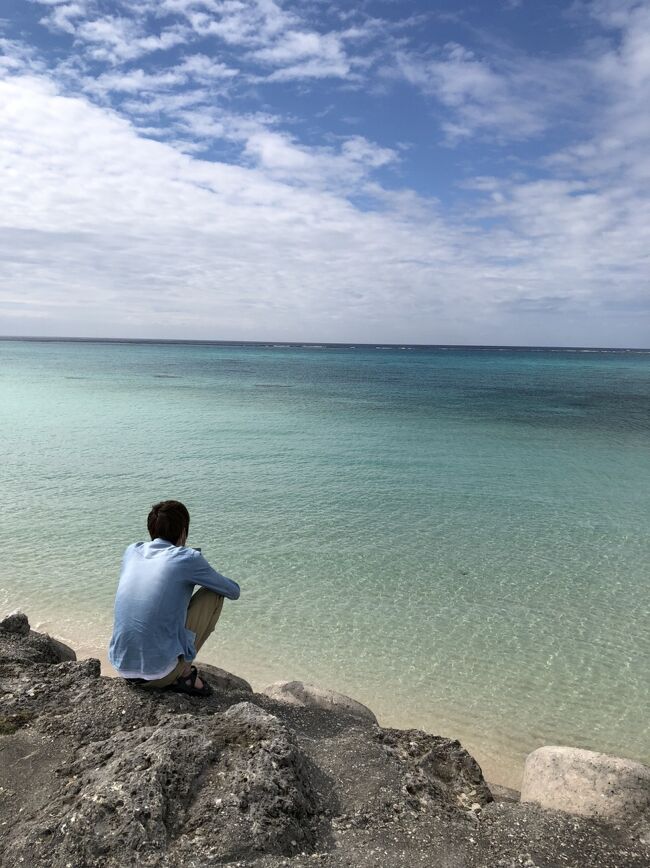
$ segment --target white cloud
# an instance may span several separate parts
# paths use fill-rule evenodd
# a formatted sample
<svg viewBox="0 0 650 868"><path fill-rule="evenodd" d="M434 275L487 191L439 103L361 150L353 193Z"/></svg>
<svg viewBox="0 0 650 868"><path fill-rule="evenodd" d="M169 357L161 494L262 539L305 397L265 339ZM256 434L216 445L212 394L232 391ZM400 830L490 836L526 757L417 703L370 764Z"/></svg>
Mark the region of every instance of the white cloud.
<svg viewBox="0 0 650 868"><path fill-rule="evenodd" d="M230 67L227 64L219 62L203 54L195 54L185 58L178 68L183 73L200 82L207 82L215 80L232 78L238 75L238 70Z"/></svg>
<svg viewBox="0 0 650 868"><path fill-rule="evenodd" d="M380 147L362 137L353 137L344 141L338 151L332 148L308 148L297 143L286 134L261 126L256 129L244 129L239 132L245 140L244 153L257 165L268 172L270 176L291 183L300 183L318 187L349 189L365 180L372 170L396 161L395 151ZM238 132L235 127L234 138Z"/></svg>
<svg viewBox="0 0 650 868"><path fill-rule="evenodd" d="M116 71L102 74L96 77L86 77L83 88L91 93L106 94L114 93L149 94L154 91L167 90L194 82L201 84L228 81L237 75L238 71L203 55L199 54L187 57L180 63L159 72L150 73L140 68L132 69L128 71Z"/></svg>
<svg viewBox="0 0 650 868"><path fill-rule="evenodd" d="M345 59L312 58L306 61L277 69L265 78L270 82L278 82L294 80L333 78L350 79L350 65Z"/></svg>
<svg viewBox="0 0 650 868"><path fill-rule="evenodd" d="M89 4L83 0L52 7L50 12L42 19L42 23L55 31L61 31L74 37L76 45L84 48L88 56L94 60L115 63L132 60L157 51L164 51L187 41L188 33L186 26L178 24L173 25L156 33L147 33L142 22L137 17L113 15L95 16Z"/></svg>
<svg viewBox="0 0 650 868"><path fill-rule="evenodd" d="M268 76L268 81L281 81L316 78L346 78L350 75L353 62L347 57L344 42L366 38L370 35L370 23L365 27L349 28L341 34L331 31L323 33L307 27L296 11L288 11L273 0L235 0L231 2L184 3L174 0L164 8L183 13L193 30L202 37L210 36L217 37L228 45L246 48L247 61L275 70Z"/></svg>
<svg viewBox="0 0 650 868"><path fill-rule="evenodd" d="M545 131L554 121L556 112L579 101L582 78L577 69L582 64L574 61L542 61L528 57L479 58L474 52L456 43L449 43L433 55L425 57L406 50L398 51L395 58L398 75L441 104L449 111L441 126L451 144L474 135L489 135L501 141L528 139ZM386 69L386 74L396 74Z"/></svg>
<svg viewBox="0 0 650 868"><path fill-rule="evenodd" d="M44 72L46 68L44 63L40 60L34 50L20 42L0 37L0 75L14 74L18 72L31 71L39 71Z"/></svg>
<svg viewBox="0 0 650 868"><path fill-rule="evenodd" d="M168 49L187 41L187 35L182 27L174 26L153 35L145 35L132 19L106 17L82 23L75 30L76 41L90 44L88 54L95 60L106 61L113 63L135 59L150 53Z"/></svg>
<svg viewBox="0 0 650 868"><path fill-rule="evenodd" d="M148 73L141 69L134 69L127 72L104 73L96 78L88 78L86 85L86 91L98 93L148 93L152 91L178 86L188 79L176 70L172 69L159 73Z"/></svg>
<svg viewBox="0 0 650 868"><path fill-rule="evenodd" d="M306 138L306 126L276 113L272 99L281 87L262 89L261 83L331 77L349 84L375 63L374 49L365 44L381 28L348 15L345 31L320 30L306 19L313 5L283 7L272 0L168 0L120 6L124 15L102 16L89 3L47 1L48 25L70 34L81 56L49 70L35 52L16 42L0 41L0 155L5 173L0 191L0 332L15 332L37 312L49 332L255 338L416 340L578 343L585 332L593 343L647 343L650 231L650 8L646 2L598 0L587 8L606 33L567 58L537 58L506 50L478 53L454 43L419 54L400 39L398 75L426 95L450 144L478 136L500 143L551 134L570 106L573 140L510 176L474 178L453 212L411 190L388 190L377 181L385 167L394 168L393 183L409 155L360 136L323 135L322 114ZM211 35L198 53L164 57L165 48ZM269 103L231 100L253 84ZM65 89L105 102L118 94L121 115ZM195 153L227 154L228 163L196 158ZM146 18L171 12L181 16L172 27L166 18ZM138 59L159 50L153 64Z"/></svg>
<svg viewBox="0 0 650 868"><path fill-rule="evenodd" d="M88 4L83 0L75 0L75 2L67 2L59 4L44 4L53 7L49 13L42 19L42 23L54 30L58 30L70 34L74 34L78 23L88 12Z"/></svg>
<svg viewBox="0 0 650 868"><path fill-rule="evenodd" d="M211 95L209 91L201 88L185 89L176 93L157 93L153 95L149 94L146 98L142 99L138 97L123 102L121 108L125 113L138 119L149 116L156 115L176 116L181 115L187 110L209 102Z"/></svg>
<svg viewBox="0 0 650 868"><path fill-rule="evenodd" d="M273 65L281 65L315 57L339 61L343 56L340 40L333 34L322 35L315 32L307 32L294 30L288 32L274 43L251 53L250 56L259 61Z"/></svg>
<svg viewBox="0 0 650 868"><path fill-rule="evenodd" d="M328 30L324 32L310 26L300 13L314 13L313 8L295 5L289 10L273 0L163 0L121 4L122 14L101 15L92 0L71 0L53 6L46 1L48 12L41 21L52 30L66 33L74 37L76 47L90 60L116 64L121 64L155 52L163 52L177 45L213 37L226 46L241 49L245 61L254 68L270 69L265 78L273 82L305 79L337 78L345 80L356 77L354 70L366 68L373 62L369 54L348 56L346 43L359 45L375 38L387 29L387 23L361 15L356 23L339 32ZM152 21L165 19L166 26L159 32L151 32ZM258 72L252 71L250 77L252 81L263 81ZM176 16L176 22L169 24L168 15Z"/></svg>
<svg viewBox="0 0 650 868"><path fill-rule="evenodd" d="M621 308L642 304L643 245L650 222L647 193L632 201L615 185L594 190L587 183L483 181L475 214L500 220L493 229L479 229L470 216L445 220L436 208L409 191L396 195L367 186L384 203L382 211L363 212L345 196L333 175L390 161L394 155L360 138L344 141L338 150L310 150L252 120L245 141L257 164L252 169L196 159L166 144L141 138L126 120L81 98L64 97L42 76L22 76L0 82L1 157L6 170L0 194L0 244L3 249L0 295L2 332L20 331L32 311L47 312L41 329L56 333L295 339L388 340L485 340L538 341L550 315L560 343L570 341L571 328L594 317L591 336L601 328L616 343L618 315L609 309L613 281ZM634 333L629 317L620 319L628 336ZM305 178L301 187L278 179Z"/></svg>
<svg viewBox="0 0 650 868"><path fill-rule="evenodd" d="M574 166L605 172L624 174L646 185L650 177L650 51L650 5L646 3L620 2L598 2L592 10L600 19L617 28L619 38L616 44L592 59L592 67L597 87L605 96L605 105L595 119L596 133L589 153L575 153Z"/></svg>
<svg viewBox="0 0 650 868"><path fill-rule="evenodd" d="M321 190L299 189L271 180L265 172L192 159L163 144L139 138L126 121L83 100L62 97L41 78L22 78L1 83L1 126L10 133L2 143L9 181L0 189L2 222L0 240L5 250L0 299L15 299L18 292L31 306L48 312L53 330L170 334L185 330L202 336L307 335L340 334L342 320L348 319L346 330L368 333L389 314L403 330L416 305L422 319L441 303L437 296L457 270L453 238L433 214L426 225L416 225L404 217L361 213L342 197ZM3 329L16 308L4 307Z"/></svg>
<svg viewBox="0 0 650 868"><path fill-rule="evenodd" d="M178 3L174 2L163 7L184 13L196 32L203 36L210 35L217 36L230 45L262 46L286 31L300 20L297 15L286 11L273 0L225 0L225 2Z"/></svg>

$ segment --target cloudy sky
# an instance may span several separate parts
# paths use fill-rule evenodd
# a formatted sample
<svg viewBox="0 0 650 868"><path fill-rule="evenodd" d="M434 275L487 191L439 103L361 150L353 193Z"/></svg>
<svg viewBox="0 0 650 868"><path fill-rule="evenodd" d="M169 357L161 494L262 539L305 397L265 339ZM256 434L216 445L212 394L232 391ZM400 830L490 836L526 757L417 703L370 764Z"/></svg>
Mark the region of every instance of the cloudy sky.
<svg viewBox="0 0 650 868"><path fill-rule="evenodd" d="M0 334L282 340L650 346L650 0L426 0L48 0L3 0L0 14Z"/></svg>

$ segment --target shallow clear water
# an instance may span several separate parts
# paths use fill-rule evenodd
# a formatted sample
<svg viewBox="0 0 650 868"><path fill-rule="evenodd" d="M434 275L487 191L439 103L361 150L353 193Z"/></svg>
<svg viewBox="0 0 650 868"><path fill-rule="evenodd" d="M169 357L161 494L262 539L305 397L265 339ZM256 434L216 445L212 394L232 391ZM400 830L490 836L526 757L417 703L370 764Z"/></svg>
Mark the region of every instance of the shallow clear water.
<svg viewBox="0 0 650 868"><path fill-rule="evenodd" d="M192 514L190 544L199 545L217 568L242 584L241 602L228 605L203 658L247 676L258 687L280 678L300 678L342 690L369 704L386 724L415 726L462 739L492 778L516 785L524 754L545 742L572 744L649 761L650 655L648 590L650 479L650 354L450 349L410 350L223 347L204 345L0 341L0 432L4 449L1 505L4 553L0 567L0 608L27 610L31 620L93 653L105 647L111 631L112 602L122 550L130 541L145 538L146 513L156 499L183 499Z"/></svg>

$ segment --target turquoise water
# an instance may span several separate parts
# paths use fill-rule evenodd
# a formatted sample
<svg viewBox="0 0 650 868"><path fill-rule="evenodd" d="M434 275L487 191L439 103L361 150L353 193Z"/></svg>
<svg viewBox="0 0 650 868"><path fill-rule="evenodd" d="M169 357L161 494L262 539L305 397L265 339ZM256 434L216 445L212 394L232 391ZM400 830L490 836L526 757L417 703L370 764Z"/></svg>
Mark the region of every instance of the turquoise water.
<svg viewBox="0 0 650 868"><path fill-rule="evenodd" d="M386 724L415 726L463 739L493 779L515 784L524 754L545 742L572 744L649 761L650 660L648 575L650 486L650 353L439 349L236 347L207 345L1 341L0 346L0 432L4 449L1 502L4 554L0 568L0 608L27 610L31 621L98 654L110 636L112 603L122 549L144 536L147 510L159 498L183 499L192 514L190 544L200 546L216 567L242 584L241 601L228 605L204 659L232 669L261 687L275 679L300 678L340 689L369 704Z"/></svg>

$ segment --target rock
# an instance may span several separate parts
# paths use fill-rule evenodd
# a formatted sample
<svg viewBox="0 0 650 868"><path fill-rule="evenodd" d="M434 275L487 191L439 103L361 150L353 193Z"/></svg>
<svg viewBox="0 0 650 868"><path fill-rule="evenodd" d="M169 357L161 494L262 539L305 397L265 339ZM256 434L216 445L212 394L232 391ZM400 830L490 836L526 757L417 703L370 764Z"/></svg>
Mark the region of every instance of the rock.
<svg viewBox="0 0 650 868"><path fill-rule="evenodd" d="M375 736L389 755L401 765L404 773L403 791L411 808L418 810L431 802L444 803L462 810L475 812L493 801L493 796L483 777L480 766L458 741L432 735L416 730L380 729Z"/></svg>
<svg viewBox="0 0 650 868"><path fill-rule="evenodd" d="M204 673L208 681L216 690L227 691L238 691L248 693L254 692L251 685L244 679L218 667L208 664L195 661L194 665L198 668L199 672Z"/></svg>
<svg viewBox="0 0 650 868"><path fill-rule="evenodd" d="M242 833L241 812L245 814L245 822L255 848L273 852L294 853L313 844L315 839L314 825L319 810L323 810L313 783L315 776L308 760L299 747L294 736L279 719L249 702L242 702L230 707L222 716L220 727L229 749L221 754L220 763L228 772L215 777L216 784L206 803L206 823L213 813L212 804L220 802L219 824L226 827L228 816L234 819L229 847L237 851Z"/></svg>
<svg viewBox="0 0 650 868"><path fill-rule="evenodd" d="M275 700L293 705L305 707L314 707L346 714L372 722L377 723L374 713L363 704L341 693L314 685L298 681L278 681L265 688L261 693Z"/></svg>
<svg viewBox="0 0 650 868"><path fill-rule="evenodd" d="M30 632L30 627L28 619L25 613L17 612L9 615L0 621L0 632L22 636L27 636Z"/></svg>
<svg viewBox="0 0 650 868"><path fill-rule="evenodd" d="M77 657L76 652L71 647L59 640L47 634L39 634L30 630L30 635L37 637L38 636L46 639L53 653L57 657L57 662L76 661Z"/></svg>
<svg viewBox="0 0 650 868"><path fill-rule="evenodd" d="M490 782L488 782L489 788L495 800L495 801L502 802L516 803L520 801L520 792L512 788Z"/></svg>
<svg viewBox="0 0 650 868"><path fill-rule="evenodd" d="M0 622L0 632L22 638L31 637L40 647L41 652L44 652L46 645L49 649L52 662L76 661L76 653L71 647L49 635L38 633L30 629L30 625L27 616L23 613L17 612L9 615Z"/></svg>
<svg viewBox="0 0 650 868"><path fill-rule="evenodd" d="M31 630L27 616L22 613L14 613L0 621L0 636L2 640L2 659L6 662L12 662L25 664L34 663L56 664L76 660L76 654L73 649L62 642L48 635L39 633Z"/></svg>
<svg viewBox="0 0 650 868"><path fill-rule="evenodd" d="M286 728L276 718L244 702L223 713L196 719L191 715L178 715L167 723L116 733L107 739L80 746L73 761L57 769L62 782L56 798L45 803L10 839L4 855L7 864L108 866L141 865L158 864L166 853L177 865L187 865L198 850L214 849L228 863L243 848L287 855L314 843L313 819L317 814L318 804L311 785L307 761Z"/></svg>
<svg viewBox="0 0 650 868"><path fill-rule="evenodd" d="M531 753L525 763L521 794L521 802L535 802L544 808L561 810L573 814L615 824L650 826L650 768L637 762L577 748L554 746L545 746Z"/></svg>
<svg viewBox="0 0 650 868"><path fill-rule="evenodd" d="M494 802L477 763L457 741L422 732L383 729L351 714L347 705L292 704L243 690L238 681L206 698L142 689L121 679L101 677L98 660L60 661L47 636L24 632L24 622L12 622L16 629L0 630L0 868L208 868L227 865L253 868L306 867L317 863L332 868L425 868L432 865L478 868L489 866L578 866L588 868L648 868L650 851L630 829L508 800Z"/></svg>

